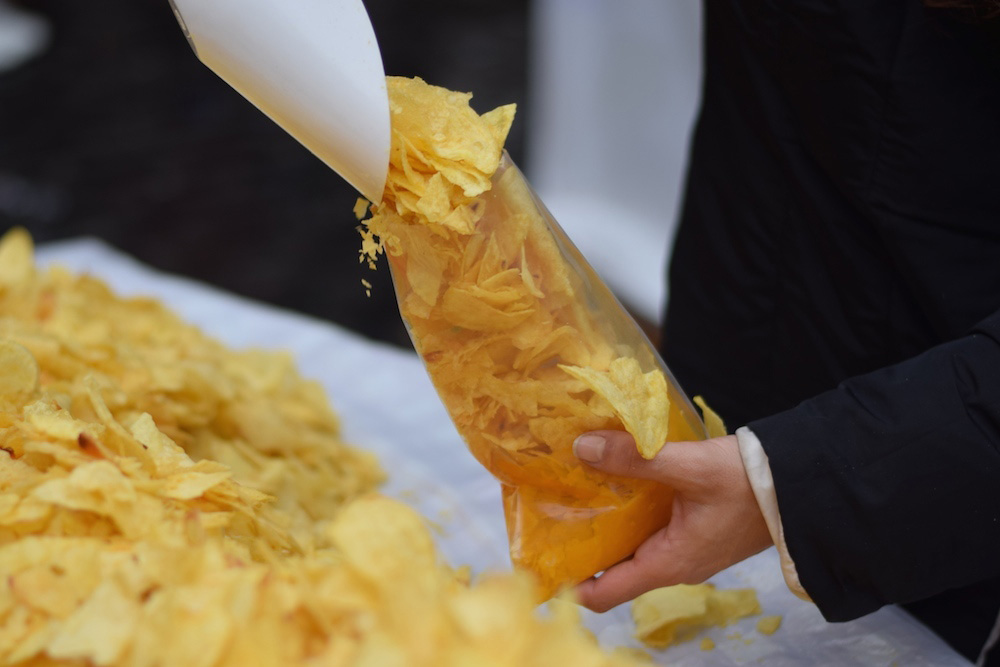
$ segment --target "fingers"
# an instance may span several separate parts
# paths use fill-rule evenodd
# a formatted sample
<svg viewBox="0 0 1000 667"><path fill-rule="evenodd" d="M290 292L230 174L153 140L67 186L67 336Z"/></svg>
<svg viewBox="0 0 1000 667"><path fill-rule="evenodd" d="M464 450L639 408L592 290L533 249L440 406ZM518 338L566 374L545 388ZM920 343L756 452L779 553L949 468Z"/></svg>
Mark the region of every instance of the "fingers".
<svg viewBox="0 0 1000 667"><path fill-rule="evenodd" d="M573 444L574 454L582 461L595 468L611 474L658 481L682 490L698 484L705 471L705 455L712 448L707 442L691 443L683 442L667 443L653 459L646 460L638 453L634 440L628 433L620 431L596 431L582 434Z"/></svg>
<svg viewBox="0 0 1000 667"><path fill-rule="evenodd" d="M605 611L654 588L681 583L697 583L768 546L772 540L745 471L736 436L729 436L697 442L667 443L653 459L645 460L638 454L633 440L627 433L615 431L596 431L581 435L574 444L574 453L586 464L607 473L662 482L676 489L670 523L644 541L631 558L609 568L600 576L582 583L576 588L581 604L595 611Z"/></svg>
<svg viewBox="0 0 1000 667"><path fill-rule="evenodd" d="M583 582L576 587L576 594L580 605L598 613L603 613L650 590L641 578L633 576L620 576L620 586L611 585L610 580L605 577L621 569L636 569L630 565L634 562L629 560L613 567L600 577L593 577Z"/></svg>
<svg viewBox="0 0 1000 667"><path fill-rule="evenodd" d="M636 555L607 569L602 575L585 581L577 586L576 593L580 604L596 612L605 612L650 590L680 582L672 581L665 571L664 562L669 561L670 549L669 541L664 532L660 531L647 541Z"/></svg>

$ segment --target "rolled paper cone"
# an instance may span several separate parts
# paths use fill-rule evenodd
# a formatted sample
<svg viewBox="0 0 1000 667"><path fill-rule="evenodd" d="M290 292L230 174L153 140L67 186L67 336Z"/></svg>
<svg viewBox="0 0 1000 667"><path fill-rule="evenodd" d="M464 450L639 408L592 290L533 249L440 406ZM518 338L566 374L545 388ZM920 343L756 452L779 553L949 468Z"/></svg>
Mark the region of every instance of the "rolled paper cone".
<svg viewBox="0 0 1000 667"><path fill-rule="evenodd" d="M389 109L381 54L366 9L360 0L169 0L195 53L206 65L374 203L381 200L389 162L390 138Z"/></svg>

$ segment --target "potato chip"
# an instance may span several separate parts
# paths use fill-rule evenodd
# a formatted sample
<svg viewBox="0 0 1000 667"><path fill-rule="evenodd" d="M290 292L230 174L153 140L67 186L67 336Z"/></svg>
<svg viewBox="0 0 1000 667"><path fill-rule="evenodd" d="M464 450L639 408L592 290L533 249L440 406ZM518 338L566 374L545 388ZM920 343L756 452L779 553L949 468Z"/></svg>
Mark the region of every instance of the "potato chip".
<svg viewBox="0 0 1000 667"><path fill-rule="evenodd" d="M38 365L33 356L26 348L10 340L0 340L0 396L16 394L26 394L32 392L37 385L39 372Z"/></svg>
<svg viewBox="0 0 1000 667"><path fill-rule="evenodd" d="M561 365L560 368L570 375L581 380L598 395L608 402L627 430L634 437L639 453L646 459L652 459L666 442L668 436L670 407L666 379L658 368L643 374L635 358L618 358L610 364L607 371Z"/></svg>
<svg viewBox="0 0 1000 667"><path fill-rule="evenodd" d="M691 400L701 409L707 433L709 438L714 438L723 437L729 433L721 417L709 407L701 396L696 396Z"/></svg>
<svg viewBox="0 0 1000 667"><path fill-rule="evenodd" d="M0 287L10 287L30 278L34 269L33 262L33 243L30 235L24 228L13 228L0 237Z"/></svg>
<svg viewBox="0 0 1000 667"><path fill-rule="evenodd" d="M397 77L387 77L390 97L390 108L393 130L403 136L419 150L429 152L439 161L463 166L462 170L471 173L479 172L489 178L498 166L505 139L513 118L513 105L499 109L481 119L469 105L472 94L453 92L427 85L422 80ZM449 178L449 170L438 168L438 172ZM471 192L468 196L474 196L480 192Z"/></svg>
<svg viewBox="0 0 1000 667"><path fill-rule="evenodd" d="M139 601L122 589L114 578L104 580L85 601L61 623L46 647L46 653L53 658L84 658L100 665L113 664L121 659L126 648L130 644L135 631L141 607ZM117 623L109 623L111 618L119 619Z"/></svg>
<svg viewBox="0 0 1000 667"><path fill-rule="evenodd" d="M31 492L32 497L54 506L103 516L114 522L126 537L137 538L152 524L160 519L158 508L136 491L134 486L118 467L107 461L92 461L74 468L68 477L57 479L50 479L42 483Z"/></svg>
<svg viewBox="0 0 1000 667"><path fill-rule="evenodd" d="M765 635L773 635L780 627L783 617L776 615L771 616L765 616L758 620L756 627L757 631Z"/></svg>
<svg viewBox="0 0 1000 667"><path fill-rule="evenodd" d="M86 437L91 439L104 433L105 429L102 425L76 419L56 402L40 400L25 406L23 414L26 423L32 427L31 435L37 434L47 438L72 442L78 444L82 433Z"/></svg>
<svg viewBox="0 0 1000 667"><path fill-rule="evenodd" d="M475 286L452 285L444 293L441 306L441 313L452 325L479 332L483 331L490 332L510 330L527 320L533 314L533 309L526 307L503 308L493 305L483 298L483 290L477 290Z"/></svg>
<svg viewBox="0 0 1000 667"><path fill-rule="evenodd" d="M639 596L632 603L632 614L636 627L636 637L650 648L665 648L673 644L691 640L701 631L710 627L724 627L742 618L762 613L754 589L719 590L710 584L686 585L682 584L654 590Z"/></svg>

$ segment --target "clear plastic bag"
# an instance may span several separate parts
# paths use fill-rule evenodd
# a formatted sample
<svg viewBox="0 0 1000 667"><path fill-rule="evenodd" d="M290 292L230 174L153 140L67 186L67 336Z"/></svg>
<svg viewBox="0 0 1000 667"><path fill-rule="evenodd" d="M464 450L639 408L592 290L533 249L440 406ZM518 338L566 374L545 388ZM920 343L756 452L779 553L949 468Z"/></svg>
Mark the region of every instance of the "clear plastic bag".
<svg viewBox="0 0 1000 667"><path fill-rule="evenodd" d="M583 464L572 454L572 442L582 432L598 429L626 430L617 413L579 379L566 372L566 366L605 372L616 359L635 360L641 373L662 373L670 401L668 440L700 440L706 436L702 422L650 343L539 201L506 153L489 189L472 205L479 217L471 234L418 225L396 225L386 248L401 314L440 396L471 452L500 482L513 564L536 575L544 597L585 579L630 555L645 538L669 521L673 491L653 482L609 476Z"/></svg>

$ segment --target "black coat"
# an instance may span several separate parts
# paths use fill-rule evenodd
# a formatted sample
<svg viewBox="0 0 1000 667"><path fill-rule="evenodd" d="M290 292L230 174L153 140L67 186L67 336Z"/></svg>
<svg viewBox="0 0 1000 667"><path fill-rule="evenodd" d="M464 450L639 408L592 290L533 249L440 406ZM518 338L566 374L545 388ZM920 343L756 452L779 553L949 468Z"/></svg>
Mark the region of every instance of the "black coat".
<svg viewBox="0 0 1000 667"><path fill-rule="evenodd" d="M855 618L888 603L918 601L911 610L974 660L1000 612L1000 22L974 24L915 0L713 0L705 3L706 69L702 108L694 139L682 219L670 269L670 296L663 336L664 358L689 394L701 394L734 426L750 423L769 457L788 546L804 586L830 621Z"/></svg>

